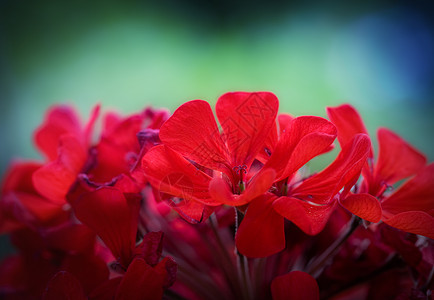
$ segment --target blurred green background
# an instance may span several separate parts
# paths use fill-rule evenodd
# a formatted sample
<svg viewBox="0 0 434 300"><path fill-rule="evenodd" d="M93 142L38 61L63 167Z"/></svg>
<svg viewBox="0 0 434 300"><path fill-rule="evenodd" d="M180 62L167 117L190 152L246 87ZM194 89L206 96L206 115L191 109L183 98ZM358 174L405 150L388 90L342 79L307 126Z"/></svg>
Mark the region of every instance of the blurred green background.
<svg viewBox="0 0 434 300"><path fill-rule="evenodd" d="M297 115L310 114L325 116L325 106L349 102L359 109L372 135L378 126L386 126L397 132L427 154L431 162L434 157L433 129L434 97L434 16L433 1L321 1L231 1L167 0L156 2L130 0L121 2L95 1L24 1L0 0L0 133L1 149L0 170L2 175L10 160L18 157L39 158L32 144L32 132L41 121L47 108L56 103L73 103L85 118L96 101L102 103L104 109L115 109L125 113L137 111L148 105L168 108L172 111L183 102L194 99L202 99L214 102L224 92L238 90L254 91L265 90L274 92L280 99L281 111Z"/></svg>

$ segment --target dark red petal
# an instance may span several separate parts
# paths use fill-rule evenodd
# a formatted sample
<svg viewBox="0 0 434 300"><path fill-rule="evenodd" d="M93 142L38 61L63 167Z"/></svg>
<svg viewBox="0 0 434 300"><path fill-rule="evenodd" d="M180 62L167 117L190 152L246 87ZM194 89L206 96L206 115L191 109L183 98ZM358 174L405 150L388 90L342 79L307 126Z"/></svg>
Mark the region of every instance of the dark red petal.
<svg viewBox="0 0 434 300"><path fill-rule="evenodd" d="M379 154L376 166L376 172L377 180L380 180L385 183L391 185L400 180L413 175L422 169L426 163L426 157L400 137L391 131L385 128L380 128L377 133L378 134L379 148Z"/></svg>
<svg viewBox="0 0 434 300"><path fill-rule="evenodd" d="M223 133L223 138L230 152L231 162L232 166L245 165L250 166L256 156L263 148L267 137L274 126L279 104L276 96L269 92L257 92L253 93L243 92L231 92L223 95L219 98L216 104L216 111Z"/></svg>
<svg viewBox="0 0 434 300"><path fill-rule="evenodd" d="M136 258L131 263L118 288L115 298L115 300L122 300L126 299L131 300L162 300L163 294L164 276L156 271L142 259Z"/></svg>
<svg viewBox="0 0 434 300"><path fill-rule="evenodd" d="M167 147L161 145L152 148L142 159L142 166L147 178L153 187L164 193L179 197L188 201L199 201L208 205L219 205L221 204L211 199L208 190L208 186L211 178L203 172L198 169L192 164L176 152Z"/></svg>
<svg viewBox="0 0 434 300"><path fill-rule="evenodd" d="M144 259L149 265L154 266L157 264L161 256L162 250L163 232L159 231L161 232L150 232L143 237L143 240L141 245L142 249L142 254Z"/></svg>
<svg viewBox="0 0 434 300"><path fill-rule="evenodd" d="M114 296L123 277L116 277L102 283L89 294L89 299L92 300L113 300Z"/></svg>
<svg viewBox="0 0 434 300"><path fill-rule="evenodd" d="M266 194L253 200L249 205L246 213L237 231L235 240L238 251L248 257L264 257L269 256L283 250L285 246L284 223L283 217L276 213L272 206L273 201L278 197L271 194Z"/></svg>
<svg viewBox="0 0 434 300"><path fill-rule="evenodd" d="M163 288L168 288L174 284L176 280L176 275L178 267L176 263L173 259L169 257L165 257L164 259L160 261L156 267L153 269L160 274L165 277Z"/></svg>
<svg viewBox="0 0 434 300"><path fill-rule="evenodd" d="M370 140L368 136L364 134L357 134L350 142L346 144L334 162L321 172L308 178L292 191L292 195L318 203L328 203L344 186L345 188L344 194L353 186L359 177L362 169L366 161L370 148Z"/></svg>
<svg viewBox="0 0 434 300"><path fill-rule="evenodd" d="M84 290L87 294L94 290L97 287L104 282L109 279L109 270L105 261L100 257L96 256L92 253L87 253L89 254L71 255L66 256L62 263L61 269L69 272L77 278L81 283Z"/></svg>
<svg viewBox="0 0 434 300"><path fill-rule="evenodd" d="M383 222L391 226L399 229L404 231L425 236L429 238L434 239L434 217L426 212L418 211L409 211L405 212L399 213L389 218L383 218Z"/></svg>
<svg viewBox="0 0 434 300"><path fill-rule="evenodd" d="M72 184L76 179L86 160L86 153L81 143L72 135L64 135L60 138L59 153L58 157L56 160L45 165L33 173L33 183L37 191L43 196L55 203L62 204L66 202L65 196Z"/></svg>
<svg viewBox="0 0 434 300"><path fill-rule="evenodd" d="M77 224L68 222L64 224L47 229L43 234L45 241L50 248L57 249L67 252L76 254L77 253L82 253L93 250L94 245L95 241L95 233L86 226L82 224Z"/></svg>
<svg viewBox="0 0 434 300"><path fill-rule="evenodd" d="M160 139L164 144L177 151L182 155L192 160L201 165L215 170L228 171L226 166L229 160L227 149L222 140L213 114L211 108L207 102L200 100L194 100L181 105L167 121L163 125L160 130Z"/></svg>
<svg viewBox="0 0 434 300"><path fill-rule="evenodd" d="M304 201L291 197L279 197L273 204L273 208L282 216L291 221L307 234L311 235L315 235L322 231L335 207L335 203L334 201L329 204L325 204L321 205Z"/></svg>
<svg viewBox="0 0 434 300"><path fill-rule="evenodd" d="M277 145L269 160L264 167L275 169L277 174L277 180L283 179L291 175L312 158L324 152L330 145L336 137L336 129L334 125L323 118L310 116L304 116L293 119L289 126L281 136Z"/></svg>
<svg viewBox="0 0 434 300"><path fill-rule="evenodd" d="M77 114L70 106L55 106L49 110L42 125L35 131L34 136L35 143L41 152L45 154L50 161L55 160L57 156L58 145L60 137L64 134L71 134L77 138L79 138L81 134L81 128L79 119Z"/></svg>
<svg viewBox="0 0 434 300"><path fill-rule="evenodd" d="M361 133L368 134L368 132L359 114L356 109L352 106L348 104L344 104L336 107L327 107L327 113L332 123L337 127L338 133L338 140L341 146L342 147L352 139L354 135ZM371 148L369 157L373 157L373 153Z"/></svg>
<svg viewBox="0 0 434 300"><path fill-rule="evenodd" d="M76 300L87 300L82 287L79 281L73 275L65 271L61 271L56 273L53 278L49 281L42 299L47 300L57 300L61 299Z"/></svg>
<svg viewBox="0 0 434 300"><path fill-rule="evenodd" d="M340 202L341 205L348 210L353 214L359 217L368 221L376 223L380 221L382 216L382 211L381 206L379 202L375 197L368 194L353 194L346 197L342 200Z"/></svg>
<svg viewBox="0 0 434 300"><path fill-rule="evenodd" d="M391 195L383 200L381 204L384 211L388 214L395 214L407 211L424 211L429 213L434 211L434 162L423 169L414 177L406 182L396 191Z"/></svg>
<svg viewBox="0 0 434 300"><path fill-rule="evenodd" d="M291 272L277 277L272 281L271 288L273 300L319 300L319 289L318 285L316 281L312 276L307 273L300 271L293 271Z"/></svg>
<svg viewBox="0 0 434 300"><path fill-rule="evenodd" d="M111 251L116 259L125 267L128 265L132 258L135 246L138 218L138 214L139 206L134 203L128 203L122 192L112 187L104 187L97 190L85 194L79 199L75 201L73 207L78 219L92 229L102 240Z"/></svg>

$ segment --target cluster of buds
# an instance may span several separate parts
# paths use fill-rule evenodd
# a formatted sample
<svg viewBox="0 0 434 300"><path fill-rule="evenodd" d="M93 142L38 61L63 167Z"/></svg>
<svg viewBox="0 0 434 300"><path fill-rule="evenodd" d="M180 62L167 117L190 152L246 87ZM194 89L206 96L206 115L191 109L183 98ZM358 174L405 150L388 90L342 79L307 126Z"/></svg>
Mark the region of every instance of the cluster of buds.
<svg viewBox="0 0 434 300"><path fill-rule="evenodd" d="M142 112L124 117L112 112L104 113L100 127L100 107L96 105L85 125L71 106L55 106L49 110L43 123L34 132L34 143L44 157L44 161L13 161L3 178L0 202L0 233L8 233L17 253L4 259L0 266L0 299L194 299L428 299L432 298L434 262L434 164L428 164L425 156L389 129L378 129L378 152L373 150L370 137L358 112L348 104L327 108L328 120L321 117L278 114L278 99L270 92L235 92L222 95L216 103L215 111L218 123L209 104L201 99L182 104L171 116L167 110L146 109ZM318 173L310 173L307 166L310 160L334 149L336 138L339 146L335 160Z"/></svg>

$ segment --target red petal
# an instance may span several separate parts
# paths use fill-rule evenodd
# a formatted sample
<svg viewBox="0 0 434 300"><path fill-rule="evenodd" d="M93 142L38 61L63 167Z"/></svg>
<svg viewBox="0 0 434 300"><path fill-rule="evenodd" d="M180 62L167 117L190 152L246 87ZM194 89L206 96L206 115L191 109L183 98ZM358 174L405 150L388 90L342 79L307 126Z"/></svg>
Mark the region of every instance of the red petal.
<svg viewBox="0 0 434 300"><path fill-rule="evenodd" d="M291 197L279 197L273 204L273 208L282 216L291 221L307 234L311 235L315 235L322 231L335 207L335 202L325 205L320 205L313 203L304 201Z"/></svg>
<svg viewBox="0 0 434 300"><path fill-rule="evenodd" d="M183 199L182 201L178 202L178 199L174 199L177 201L169 200L169 206L173 208L174 210L178 212L181 217L190 223L194 224L202 222L206 220L210 216L206 212L206 208L214 208L210 206L207 206L202 203L190 200Z"/></svg>
<svg viewBox="0 0 434 300"><path fill-rule="evenodd" d="M270 158L264 167L275 169L277 174L277 180L283 179L290 176L312 158L324 152L334 140L336 136L336 129L332 123L322 118L318 117L305 116L293 119L289 126L280 138L276 147Z"/></svg>
<svg viewBox="0 0 434 300"><path fill-rule="evenodd" d="M150 300L161 300L163 296L164 277L147 264L143 259L136 258L131 263L118 288L115 298L117 300L121 300L125 299L132 300L141 300L145 299Z"/></svg>
<svg viewBox="0 0 434 300"><path fill-rule="evenodd" d="M307 179L301 184L293 190L291 194L295 195L299 198L305 199L319 203L327 203L345 186L347 192L355 183L359 177L362 169L366 161L370 148L370 138L364 134L358 134L348 143L344 147L334 162L321 172Z"/></svg>
<svg viewBox="0 0 434 300"><path fill-rule="evenodd" d="M245 191L241 194L237 200L238 204L236 205L243 205L248 203L255 198L264 194L272 185L274 181L276 176L276 172L272 169L265 169L258 173L247 183L247 187Z"/></svg>
<svg viewBox="0 0 434 300"><path fill-rule="evenodd" d="M221 205L211 199L208 190L208 186L211 178L203 172L198 169L192 164L176 152L167 147L161 145L152 148L142 159L142 167L149 181L153 187L164 193L179 197L188 201L192 200L201 202L208 205Z"/></svg>
<svg viewBox="0 0 434 300"><path fill-rule="evenodd" d="M279 127L279 135L282 135L289 127L291 123L294 118L295 117L289 114L283 113L281 114L279 114L277 118L278 119Z"/></svg>
<svg viewBox="0 0 434 300"><path fill-rule="evenodd" d="M429 238L434 239L434 217L425 212L419 211L409 211L397 214L389 218L383 218L383 222L391 226L399 229L404 231L425 236Z"/></svg>
<svg viewBox="0 0 434 300"><path fill-rule="evenodd" d="M92 139L93 133L93 131L95 124L100 112L101 106L100 104L96 104L93 108L90 114L90 117L87 124L85 126L83 136L84 134L84 139L85 145L89 145Z"/></svg>
<svg viewBox="0 0 434 300"><path fill-rule="evenodd" d="M383 200L381 204L384 211L388 214L395 214L408 211L424 211L429 213L434 210L434 163L432 163L419 172L416 176L406 182L396 191L391 195Z"/></svg>
<svg viewBox="0 0 434 300"><path fill-rule="evenodd" d="M35 143L41 152L45 154L50 161L55 160L57 156L58 143L60 138L63 134L71 134L77 138L81 136L81 128L79 119L76 112L70 106L55 106L49 110L42 125L35 131L34 137Z"/></svg>
<svg viewBox="0 0 434 300"><path fill-rule="evenodd" d="M337 127L338 133L338 140L341 146L342 147L352 139L355 134L361 133L368 134L362 119L359 114L355 108L348 104L345 104L340 106L334 107L327 107L327 113L329 117L333 124ZM369 157L373 157L373 153L371 148Z"/></svg>
<svg viewBox="0 0 434 300"><path fill-rule="evenodd" d="M219 98L216 104L216 112L222 128L223 134L223 138L230 152L232 166L245 165L250 166L256 156L264 146L265 141L274 126L279 104L277 98L274 94L267 92L258 92L254 93L242 92L231 92L223 95Z"/></svg>
<svg viewBox="0 0 434 300"><path fill-rule="evenodd" d="M160 138L162 142L186 157L201 165L215 170L228 171L226 165L229 160L227 149L222 140L213 114L211 108L207 102L200 100L194 100L181 105L167 121L163 125L160 130Z"/></svg>
<svg viewBox="0 0 434 300"><path fill-rule="evenodd" d="M378 130L379 154L376 166L376 171L377 179L390 185L400 180L415 174L425 166L426 162L426 157L397 135L391 131L385 128L381 128Z"/></svg>
<svg viewBox="0 0 434 300"><path fill-rule="evenodd" d="M265 145L263 151L259 152L257 159L264 163L267 161L277 145L279 138L287 129L294 118L292 115L286 114L278 114L277 118L279 126L274 121L273 127L270 132L265 141Z"/></svg>
<svg viewBox="0 0 434 300"><path fill-rule="evenodd" d="M319 289L318 285L316 281L312 276L307 273L300 271L293 271L291 272L277 277L272 281L271 288L273 300L319 300Z"/></svg>
<svg viewBox="0 0 434 300"><path fill-rule="evenodd" d="M5 175L3 180L1 193L4 194L10 191L16 191L18 190L22 192L32 193L36 192L32 182L32 174L43 165L40 162L26 161L24 162L13 162L8 169Z"/></svg>
<svg viewBox="0 0 434 300"><path fill-rule="evenodd" d="M35 171L41 167L41 164L34 162L15 162L10 167L5 177L2 189L2 199L0 203L1 206L2 222L6 222L13 221L9 224L4 224L0 226L5 230L14 229L12 228L7 229L15 220L19 220L24 224L28 224L35 221L42 222L47 222L59 213L61 209L60 205L55 204L40 196L34 187L32 181L32 176Z"/></svg>
<svg viewBox="0 0 434 300"><path fill-rule="evenodd" d="M269 256L283 250L285 246L284 223L283 217L276 213L271 205L277 197L271 194L267 194L254 199L249 205L246 213L236 233L236 247L242 254L248 257L264 257Z"/></svg>
<svg viewBox="0 0 434 300"><path fill-rule="evenodd" d="M41 195L54 202L60 204L62 204L66 202L65 196L81 170L86 160L86 153L79 141L73 135L64 135L60 138L59 153L57 160L49 163L33 173L33 183L36 189Z"/></svg>
<svg viewBox="0 0 434 300"><path fill-rule="evenodd" d="M233 206L238 206L246 204L253 200L255 198L267 192L273 183L275 178L275 171L272 169L266 169L263 171L258 173L247 183L247 187L245 191L240 195L233 194L230 189L226 181L222 178L217 176L212 179L209 186L209 192L212 198L218 203Z"/></svg>
<svg viewBox="0 0 434 300"><path fill-rule="evenodd" d="M378 200L374 197L368 194L354 194L348 196L344 199L340 201L341 205L348 210L353 214L359 217L368 221L376 223L380 221L382 216L382 211L381 206Z"/></svg>
<svg viewBox="0 0 434 300"><path fill-rule="evenodd" d="M111 251L116 259L125 267L128 265L132 258L135 246L138 218L138 214L139 206L135 203L128 203L123 194L119 190L109 187L104 187L97 190L85 194L79 199L74 202L74 208L77 218L96 232L96 233Z"/></svg>
<svg viewBox="0 0 434 300"><path fill-rule="evenodd" d="M84 293L83 289L79 281L73 275L68 272L64 271L60 271L54 275L54 276L49 282L46 289L42 299L47 300L69 299L70 300L86 300L87 298Z"/></svg>
<svg viewBox="0 0 434 300"><path fill-rule="evenodd" d="M218 203L223 204L232 205L234 206L239 205L234 201L236 200L235 196L230 189L230 188L227 182L222 178L218 176L216 176L210 181L209 188L209 192L212 199Z"/></svg>

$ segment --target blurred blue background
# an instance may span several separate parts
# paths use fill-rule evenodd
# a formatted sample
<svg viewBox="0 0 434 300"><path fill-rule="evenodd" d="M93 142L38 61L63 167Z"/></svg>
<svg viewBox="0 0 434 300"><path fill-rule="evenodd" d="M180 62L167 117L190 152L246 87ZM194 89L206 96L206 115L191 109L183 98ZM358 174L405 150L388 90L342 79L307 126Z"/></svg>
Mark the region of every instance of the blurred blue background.
<svg viewBox="0 0 434 300"><path fill-rule="evenodd" d="M40 158L32 145L32 132L41 121L47 108L55 103L73 103L86 119L95 102L101 102L104 109L115 109L125 113L135 112L148 105L168 108L172 111L183 102L194 99L202 99L214 102L224 92L238 90L254 91L263 90L274 92L280 99L281 111L297 115L310 114L325 116L325 107L350 102L359 109L372 136L378 126L386 126L395 131L428 155L430 162L434 157L433 126L434 100L434 17L433 1L330 1L236 1L165 0L157 3L130 0L117 3L105 1L38 1L0 0L0 136L1 146L0 169L2 175L10 160L17 157Z"/></svg>

